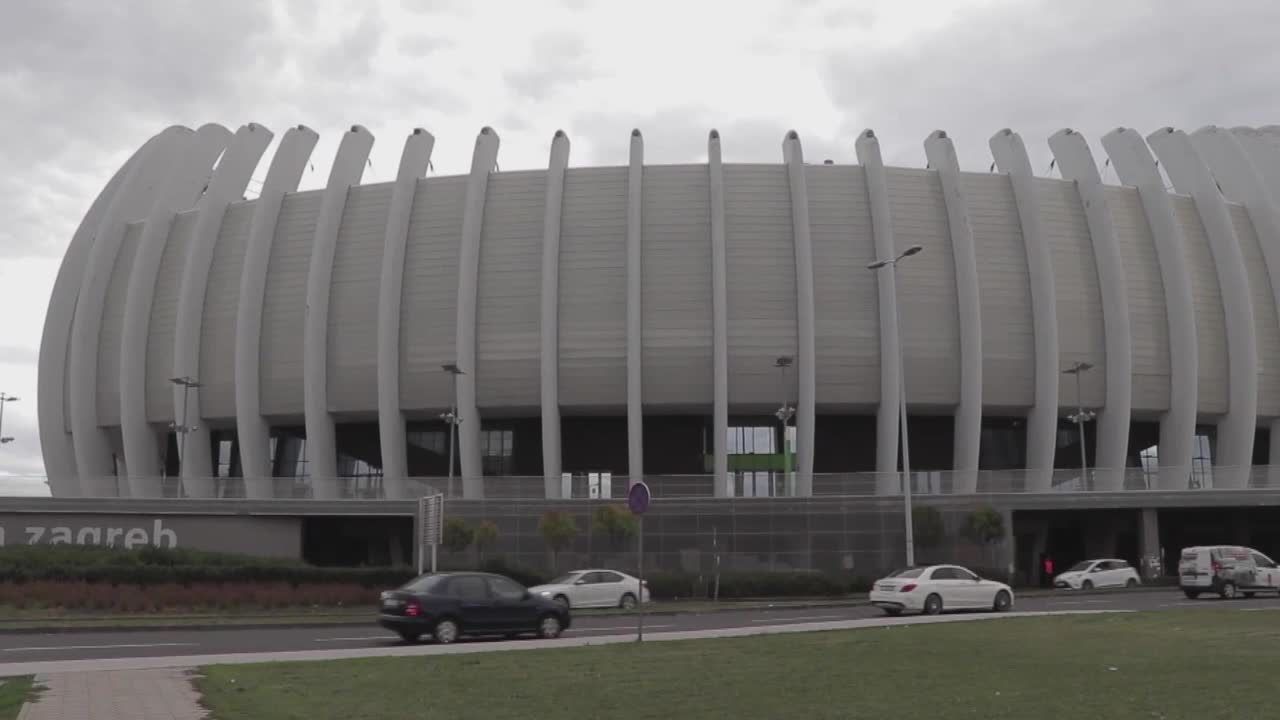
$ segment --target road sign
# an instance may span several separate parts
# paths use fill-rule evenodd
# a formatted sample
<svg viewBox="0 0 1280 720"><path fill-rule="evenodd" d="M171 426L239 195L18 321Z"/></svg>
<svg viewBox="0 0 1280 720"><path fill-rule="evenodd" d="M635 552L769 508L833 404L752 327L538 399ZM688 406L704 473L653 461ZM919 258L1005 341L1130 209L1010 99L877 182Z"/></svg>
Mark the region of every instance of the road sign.
<svg viewBox="0 0 1280 720"><path fill-rule="evenodd" d="M437 546L442 544L444 517L444 494L438 494L419 498L417 519L419 532L418 539L418 573L422 573L424 568L425 552L430 551L430 564L432 573L436 571Z"/></svg>
<svg viewBox="0 0 1280 720"><path fill-rule="evenodd" d="M637 481L631 487L628 492L628 506L632 513L636 515L643 515L649 508L651 495L647 484L642 481Z"/></svg>

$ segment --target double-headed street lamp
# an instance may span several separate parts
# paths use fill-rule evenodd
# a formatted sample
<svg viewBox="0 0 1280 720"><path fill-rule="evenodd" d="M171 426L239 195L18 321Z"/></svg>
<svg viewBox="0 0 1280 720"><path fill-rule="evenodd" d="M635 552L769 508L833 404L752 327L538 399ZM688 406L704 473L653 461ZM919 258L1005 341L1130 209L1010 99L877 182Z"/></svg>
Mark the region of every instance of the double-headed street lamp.
<svg viewBox="0 0 1280 720"><path fill-rule="evenodd" d="M894 325L898 339L897 348L897 360L899 372L899 407L903 477L904 510L906 539L905 543L906 565L910 566L914 565L914 548L909 446L905 383L905 371L900 312L898 308L896 288L896 265L903 259L919 253L924 249L919 244L907 248L893 259L884 259L871 263L867 266L869 270L876 271L888 267L894 280L895 306Z"/></svg>
<svg viewBox="0 0 1280 720"><path fill-rule="evenodd" d="M775 362L775 367L779 368L781 373L782 404L774 414L779 419L782 429L782 440L784 467L784 486L788 494L792 494L790 483L791 477L791 457L788 430L790 420L795 415L796 409L788 401L787 372L793 363L793 358L789 356L779 356Z"/></svg>
<svg viewBox="0 0 1280 720"><path fill-rule="evenodd" d="M1081 458L1081 482L1087 486L1087 458L1085 442L1085 423L1096 418L1096 412L1084 410L1082 403L1081 382L1081 375L1093 367L1091 363L1077 361L1068 368L1063 370L1063 374L1074 375L1076 380L1077 413L1067 416L1067 419L1078 426Z"/></svg>
<svg viewBox="0 0 1280 720"><path fill-rule="evenodd" d="M0 445L8 444L13 441L13 437L7 437L3 436L3 417L5 404L12 402L17 402L20 398L13 396L9 396L4 393L0 392Z"/></svg>
<svg viewBox="0 0 1280 720"><path fill-rule="evenodd" d="M180 422L171 423L170 429L179 435L179 477L181 474L187 460L185 452L185 444L187 435L192 432L197 431L200 427L188 425L188 398L191 390L196 389L202 386L197 380L188 376L173 378L169 380L172 384L183 388L183 399Z"/></svg>
<svg viewBox="0 0 1280 720"><path fill-rule="evenodd" d="M449 363L441 366L443 371L451 375L452 379L453 392L450 410L445 413L441 413L439 417L449 425L448 477L448 497L454 497L454 462L456 427L462 420L457 413L457 376L467 374L454 363Z"/></svg>

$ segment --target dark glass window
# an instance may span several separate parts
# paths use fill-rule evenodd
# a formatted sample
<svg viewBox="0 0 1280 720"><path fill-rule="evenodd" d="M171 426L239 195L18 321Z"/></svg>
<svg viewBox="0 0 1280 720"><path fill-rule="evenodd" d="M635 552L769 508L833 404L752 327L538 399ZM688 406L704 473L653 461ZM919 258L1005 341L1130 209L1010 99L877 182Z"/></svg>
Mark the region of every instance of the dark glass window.
<svg viewBox="0 0 1280 720"><path fill-rule="evenodd" d="M525 589L513 581L503 577L491 577L487 580L492 593L495 597L506 600L518 600L523 598Z"/></svg>
<svg viewBox="0 0 1280 720"><path fill-rule="evenodd" d="M451 596L465 600L484 600L488 598L488 592L484 578L477 576L458 576L451 579L448 592Z"/></svg>

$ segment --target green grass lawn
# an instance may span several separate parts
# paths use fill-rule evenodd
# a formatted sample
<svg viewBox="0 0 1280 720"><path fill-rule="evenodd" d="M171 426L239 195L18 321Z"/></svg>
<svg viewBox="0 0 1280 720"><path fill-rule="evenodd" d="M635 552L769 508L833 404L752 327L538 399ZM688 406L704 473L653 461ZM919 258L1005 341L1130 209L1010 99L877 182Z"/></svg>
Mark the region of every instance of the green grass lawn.
<svg viewBox="0 0 1280 720"><path fill-rule="evenodd" d="M0 678L0 720L15 720L27 700L33 697L34 693L32 685L34 679L30 676L19 676L21 677Z"/></svg>
<svg viewBox="0 0 1280 720"><path fill-rule="evenodd" d="M498 718L889 718L906 717L1039 720L1052 718L1135 719L1225 718L1244 720L1280 717L1280 613L1191 610L1160 613L1032 618L715 640L669 642L450 656L209 667L198 682L213 718L387 720L407 717Z"/></svg>

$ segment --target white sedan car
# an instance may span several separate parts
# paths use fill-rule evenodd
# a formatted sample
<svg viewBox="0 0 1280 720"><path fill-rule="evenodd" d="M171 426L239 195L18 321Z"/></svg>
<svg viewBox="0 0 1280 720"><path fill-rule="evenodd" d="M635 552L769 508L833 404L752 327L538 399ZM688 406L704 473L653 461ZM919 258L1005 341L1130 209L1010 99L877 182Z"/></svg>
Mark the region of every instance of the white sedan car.
<svg viewBox="0 0 1280 720"><path fill-rule="evenodd" d="M951 564L907 568L875 582L870 597L870 603L890 615L898 615L905 611L936 615L945 611L985 609L1000 612L1011 610L1015 601L1012 589L1006 584L983 579L963 567Z"/></svg>
<svg viewBox="0 0 1280 720"><path fill-rule="evenodd" d="M1114 587L1137 587L1141 581L1136 570L1127 561L1116 559L1083 560L1054 578L1053 587L1060 589L1068 589L1091 590L1095 588Z"/></svg>
<svg viewBox="0 0 1280 720"><path fill-rule="evenodd" d="M632 576L612 570L589 569L571 571L546 584L530 588L530 592L552 599L568 607L576 608L607 607L634 608L638 601L649 602L650 598L647 584Z"/></svg>

